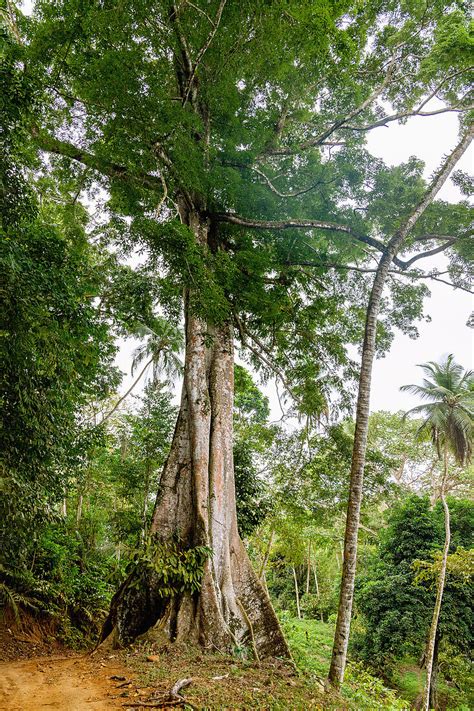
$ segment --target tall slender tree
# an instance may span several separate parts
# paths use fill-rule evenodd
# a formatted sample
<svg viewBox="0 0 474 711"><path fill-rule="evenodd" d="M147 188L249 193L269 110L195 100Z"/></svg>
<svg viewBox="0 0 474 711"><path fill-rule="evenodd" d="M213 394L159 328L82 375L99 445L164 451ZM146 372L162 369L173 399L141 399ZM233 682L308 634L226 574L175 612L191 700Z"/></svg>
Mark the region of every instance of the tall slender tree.
<svg viewBox="0 0 474 711"><path fill-rule="evenodd" d="M350 479L350 485L344 548L344 556L338 612L332 656L328 678L331 684L337 687L342 683L346 664L354 591L357 557L357 544L363 488L364 471L366 456L369 421L369 412L372 370L376 347L377 324L383 292L391 264L412 230L446 181L454 167L470 145L473 135L473 129L469 127L461 140L443 163L415 208L403 222L400 227L389 241L376 270L367 309L364 339L362 353L356 414L356 421Z"/></svg>
<svg viewBox="0 0 474 711"><path fill-rule="evenodd" d="M328 3L322 0L264 2L137 0L89 2L39 0L30 19L13 10L8 15L13 61L34 85L36 102L28 117L30 150L49 154L45 170L63 182L86 166L110 195L108 230L124 244L148 250L163 304L178 321L181 305L185 324L185 363L181 407L168 460L164 468L151 527L163 541L178 537L184 548L208 546L213 554L206 563L200 591L164 597L132 585L117 596L109 627L115 624L119 639L126 640L164 616L170 638L226 649L252 638L259 655L289 653L265 590L253 572L237 531L232 452L232 417L234 338L239 338L243 348L294 393L306 414L320 414L330 394L355 372L345 345L360 340L358 300L367 293L363 277L372 256L386 253L389 237L420 200L421 165L413 161L398 169L387 169L364 149L366 133L395 121L450 111L464 113L471 107L466 92L470 56L462 51L467 16L447 2L399 4L391 1ZM391 242L383 270L393 265L398 279L427 277L412 265L428 255L448 250L457 257L465 238L466 211L441 205L413 231L406 258ZM442 109L427 105L435 95L444 99Z"/></svg>
<svg viewBox="0 0 474 711"><path fill-rule="evenodd" d="M436 708L436 690L431 681L436 667L437 631L445 584L447 563L451 538L450 513L446 497L450 482L449 457L450 452L458 464L464 465L471 461L474 430L474 372L470 370L466 371L454 361L454 355L449 355L442 363L431 362L420 366L426 375L422 385L405 385L401 389L416 395L428 401L411 409L407 414L415 414L424 418L420 430L429 430L439 458L443 460L443 468L439 488L439 493L444 513L445 538L437 586L436 600L428 639L426 655L426 682L423 694L423 710L427 711L431 708Z"/></svg>

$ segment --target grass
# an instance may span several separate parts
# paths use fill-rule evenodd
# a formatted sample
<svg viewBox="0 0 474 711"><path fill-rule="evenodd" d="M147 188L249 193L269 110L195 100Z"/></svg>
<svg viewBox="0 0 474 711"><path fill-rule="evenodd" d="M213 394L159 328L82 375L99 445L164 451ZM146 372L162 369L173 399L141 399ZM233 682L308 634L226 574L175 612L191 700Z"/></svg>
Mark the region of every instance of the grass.
<svg viewBox="0 0 474 711"><path fill-rule="evenodd" d="M406 657L399 664L393 675L393 682L400 694L414 705L421 698L426 678L426 672L418 667L416 658ZM456 688L452 683L448 684L441 671L438 677L438 705L440 710L467 711L473 708L472 681L468 678L468 674L458 674L458 680L462 679L462 688Z"/></svg>
<svg viewBox="0 0 474 711"><path fill-rule="evenodd" d="M298 669L306 676L325 680L329 667L333 641L334 625L308 619L299 620L282 616L282 625L287 638ZM398 698L396 692L384 686L381 680L369 674L361 665L350 663L347 668L344 683L341 690L342 696L348 708L360 711L391 711L409 709L410 705L407 700Z"/></svg>
<svg viewBox="0 0 474 711"><path fill-rule="evenodd" d="M342 694L324 691L324 681L328 670L333 638L333 625L313 620L300 620L283 617L282 622L296 665L296 669L283 660L266 660L259 664L252 660L217 654L203 654L202 650L155 642L142 642L133 649L125 653L127 665L135 671L138 679L140 698L148 697L151 702L164 697L178 679L193 677L193 682L183 693L192 708L202 711L217 709L221 710L254 709L262 711L322 711L326 710L343 711L397 711L409 709L409 703L397 698L395 693L385 687L380 680L370 675L359 665L349 664ZM151 654L154 661L146 661Z"/></svg>
<svg viewBox="0 0 474 711"><path fill-rule="evenodd" d="M420 670L416 663L416 660L409 658L405 658L394 674L394 682L397 688L404 697L411 702L414 702L422 692L425 683L426 675L425 671Z"/></svg>
<svg viewBox="0 0 474 711"><path fill-rule="evenodd" d="M297 711L322 711L326 709L343 709L347 708L336 694L327 696L315 679L298 675L288 663L277 660L267 660L258 665L252 660L243 660L219 654L203 654L202 650L168 645L142 644L126 655L126 665L136 673L141 693L145 691L149 702L163 698L178 679L193 677L193 683L183 692L191 707L200 711L215 709L255 709L273 711L286 711L291 708ZM146 658L152 654L154 662L147 662Z"/></svg>
<svg viewBox="0 0 474 711"><path fill-rule="evenodd" d="M292 653L298 668L308 674L314 674L324 679L328 672L333 641L334 628L332 624L328 624L317 620L289 618L282 616L281 623L286 637L290 645Z"/></svg>

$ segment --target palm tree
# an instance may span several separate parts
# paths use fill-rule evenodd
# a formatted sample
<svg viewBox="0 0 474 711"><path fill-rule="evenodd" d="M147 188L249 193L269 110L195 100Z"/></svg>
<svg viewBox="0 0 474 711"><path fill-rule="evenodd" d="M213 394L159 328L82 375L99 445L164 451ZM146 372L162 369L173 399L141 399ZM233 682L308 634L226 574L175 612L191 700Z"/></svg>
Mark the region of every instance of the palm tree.
<svg viewBox="0 0 474 711"><path fill-rule="evenodd" d="M184 348L184 340L180 329L165 319L157 316L153 322L153 328L147 325L141 325L135 335L149 338L135 350L132 362L131 374L134 375L138 366L145 360L147 360L136 378L110 411L101 419L101 425L114 414L121 404L133 390L149 368L152 367L152 381L156 382L163 372L170 378L180 373L182 369L182 364L177 354Z"/></svg>
<svg viewBox="0 0 474 711"><path fill-rule="evenodd" d="M471 460L474 428L474 371L466 371L454 361L454 355L448 355L442 363L430 362L420 366L425 374L422 385L406 385L400 389L419 396L426 402L411 409L406 414L423 415L423 421L419 431L429 431L439 459L443 461L443 470L439 490L444 512L445 538L443 553L437 587L437 595L429 635L426 656L426 682L423 695L423 711L428 711L436 705L436 687L433 673L437 651L437 630L445 583L447 561L450 544L450 513L446 498L449 475L449 452L458 464L465 465Z"/></svg>
<svg viewBox="0 0 474 711"><path fill-rule="evenodd" d="M178 356L179 352L183 350L184 342L182 331L165 319L160 317L155 317L152 328L145 325L141 326L136 335L140 337L148 337L147 341L138 346L133 355L131 372L132 376L139 365L146 359L146 364L140 373L138 380L150 365L152 369L152 381L157 381L163 372L170 378L182 372L182 363Z"/></svg>

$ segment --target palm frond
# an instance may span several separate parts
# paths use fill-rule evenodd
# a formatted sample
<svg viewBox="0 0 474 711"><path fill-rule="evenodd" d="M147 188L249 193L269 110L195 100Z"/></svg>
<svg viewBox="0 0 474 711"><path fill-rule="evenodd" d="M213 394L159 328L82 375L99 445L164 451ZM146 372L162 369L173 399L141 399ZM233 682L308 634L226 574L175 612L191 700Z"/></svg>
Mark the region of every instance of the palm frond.
<svg viewBox="0 0 474 711"><path fill-rule="evenodd" d="M451 353L441 363L429 362L420 366L426 375L431 376L431 380L424 378L422 386L413 384L402 386L401 390L431 401L413 408L405 413L405 417L411 414L422 414L425 419L420 429L430 429L432 440L440 456L440 447L446 443L452 451L458 463L463 464L467 463L471 460L473 447L474 419L471 407L474 403L473 392L473 371L463 371L462 367L454 361L454 357Z"/></svg>

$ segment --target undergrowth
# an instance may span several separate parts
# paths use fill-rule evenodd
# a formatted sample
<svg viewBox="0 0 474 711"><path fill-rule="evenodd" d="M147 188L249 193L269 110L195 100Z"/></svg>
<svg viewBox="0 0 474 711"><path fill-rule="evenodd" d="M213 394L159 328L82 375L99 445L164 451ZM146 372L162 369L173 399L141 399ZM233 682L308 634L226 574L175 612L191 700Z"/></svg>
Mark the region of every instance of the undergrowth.
<svg viewBox="0 0 474 711"><path fill-rule="evenodd" d="M317 678L322 681L326 678L329 667L333 638L333 625L309 619L297 619L289 617L283 613L281 617L281 622L298 669L302 674ZM361 664L350 662L347 667L344 682L341 692L349 707L358 711L402 711L410 708L409 702L399 698L395 691L387 688L380 679L371 675Z"/></svg>
<svg viewBox="0 0 474 711"><path fill-rule="evenodd" d="M106 559L93 556L83 557L80 539L71 535L68 530L47 531L37 545L32 564L28 567L10 567L0 564L0 608L5 608L21 629L23 617L32 615L39 621L43 620L52 628L57 639L71 647L83 647L95 639L105 616L114 587L111 582L112 566Z"/></svg>

